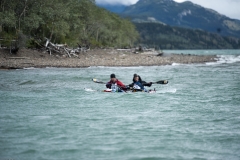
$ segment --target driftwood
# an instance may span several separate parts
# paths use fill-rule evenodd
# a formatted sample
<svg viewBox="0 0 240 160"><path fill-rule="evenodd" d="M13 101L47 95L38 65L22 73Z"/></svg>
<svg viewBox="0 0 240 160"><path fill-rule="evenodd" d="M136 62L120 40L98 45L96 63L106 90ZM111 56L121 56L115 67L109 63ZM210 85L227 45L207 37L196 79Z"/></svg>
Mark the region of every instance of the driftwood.
<svg viewBox="0 0 240 160"><path fill-rule="evenodd" d="M52 52L54 52L62 54L67 54L69 58L70 57L73 56L78 57L77 53L78 54L82 52L85 52L91 49L89 48L91 47L83 47L78 44L80 46L77 48L73 49L67 48L67 44L56 44L52 43L49 39L45 38L46 40L45 46L44 46L51 56Z"/></svg>

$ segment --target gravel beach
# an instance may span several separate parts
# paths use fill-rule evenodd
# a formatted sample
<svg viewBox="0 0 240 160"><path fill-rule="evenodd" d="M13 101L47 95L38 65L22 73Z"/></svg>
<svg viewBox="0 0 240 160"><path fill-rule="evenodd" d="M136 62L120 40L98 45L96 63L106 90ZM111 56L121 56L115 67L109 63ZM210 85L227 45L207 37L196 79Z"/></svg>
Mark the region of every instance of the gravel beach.
<svg viewBox="0 0 240 160"><path fill-rule="evenodd" d="M32 67L38 68L51 67L59 67L76 68L80 68L92 66L151 66L170 65L174 63L188 64L195 63L201 63L212 62L216 61L216 56L201 55L169 54L164 54L160 56L155 52L133 53L124 51L120 51L112 49L106 49L90 50L90 51L78 54L78 57L72 57L70 58L65 55L55 54L49 55L49 53L42 51L27 49L23 49L19 50L17 54L10 54L8 50L0 49L0 69L18 69Z"/></svg>

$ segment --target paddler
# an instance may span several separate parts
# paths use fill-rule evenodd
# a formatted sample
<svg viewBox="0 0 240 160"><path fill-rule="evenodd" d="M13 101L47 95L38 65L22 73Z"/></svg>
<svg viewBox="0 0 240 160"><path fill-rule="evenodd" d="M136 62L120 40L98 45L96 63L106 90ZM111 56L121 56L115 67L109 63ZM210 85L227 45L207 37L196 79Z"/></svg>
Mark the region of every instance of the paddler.
<svg viewBox="0 0 240 160"><path fill-rule="evenodd" d="M106 85L107 88L112 89L112 92L121 92L125 90L126 90L126 86L120 81L117 79L115 74L111 74L110 76L110 80Z"/></svg>
<svg viewBox="0 0 240 160"><path fill-rule="evenodd" d="M142 81L142 80L140 76L136 74L134 74L133 77L133 83L128 86L134 88L132 89L141 90L147 92L149 91L143 87L146 86L151 87L152 83L153 82L146 83L148 82Z"/></svg>

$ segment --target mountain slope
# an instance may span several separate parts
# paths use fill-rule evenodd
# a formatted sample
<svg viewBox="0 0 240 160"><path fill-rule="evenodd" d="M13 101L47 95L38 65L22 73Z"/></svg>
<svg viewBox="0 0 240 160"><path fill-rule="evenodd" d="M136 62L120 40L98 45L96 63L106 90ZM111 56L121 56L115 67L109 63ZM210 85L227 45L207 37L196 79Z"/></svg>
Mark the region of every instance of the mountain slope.
<svg viewBox="0 0 240 160"><path fill-rule="evenodd" d="M155 21L159 21L167 24L172 26L176 26L188 28L200 29L206 31L214 33L218 33L225 36L231 36L240 38L240 20L231 19L211 9L208 9L201 6L188 1L182 3L178 3L172 0L140 0L135 4L127 7L121 14L123 16L132 18L134 20L143 20L145 21L150 19Z"/></svg>
<svg viewBox="0 0 240 160"><path fill-rule="evenodd" d="M95 4L100 7L105 9L114 13L121 13L125 10L127 6L119 4L114 5L110 4L97 4L99 3Z"/></svg>
<svg viewBox="0 0 240 160"><path fill-rule="evenodd" d="M240 41L238 38L226 37L220 36L219 34L206 32L201 30L195 29L188 29L180 27L171 27L171 26L158 23L150 23L145 22L137 23L135 22L136 29L137 29L141 37L139 43L145 46L158 48L165 49L239 49L240 47Z"/></svg>

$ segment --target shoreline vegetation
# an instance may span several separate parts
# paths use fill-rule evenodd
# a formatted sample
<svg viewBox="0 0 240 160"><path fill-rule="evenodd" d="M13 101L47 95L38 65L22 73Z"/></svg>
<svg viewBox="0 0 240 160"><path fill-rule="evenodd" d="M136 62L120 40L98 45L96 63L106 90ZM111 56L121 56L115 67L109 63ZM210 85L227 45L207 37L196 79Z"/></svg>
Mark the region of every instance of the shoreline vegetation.
<svg viewBox="0 0 240 160"><path fill-rule="evenodd" d="M49 52L30 49L21 49L15 54L9 53L9 50L0 49L0 69L20 69L32 67L37 68L55 67L60 68L83 68L93 66L102 66L119 67L142 66L151 66L172 65L173 63L188 64L198 63L215 62L217 57L214 55L204 55L166 54L160 54L155 51L151 51L139 53L135 53L128 51L112 49L94 49L87 52L78 53L78 57L72 57L70 58L65 55L55 54L50 55Z"/></svg>
<svg viewBox="0 0 240 160"><path fill-rule="evenodd" d="M133 46L138 39L139 35L133 23L129 19L125 19L116 14L110 12L104 9L99 7L95 4L95 0L67 0L69 1L61 0L30 0L26 1L18 0L3 0L0 4L0 46L5 47L18 49L21 48L42 48L46 41L44 40L49 39L52 43L59 44L66 44L71 47L84 46L91 46L91 48L102 48L111 47L124 48L129 46Z"/></svg>

